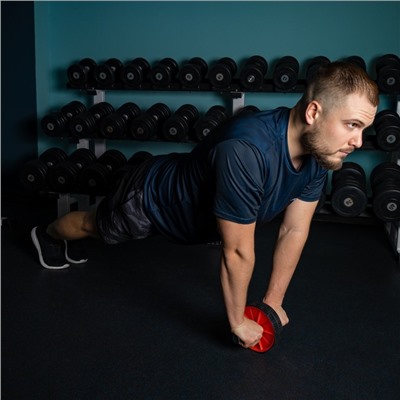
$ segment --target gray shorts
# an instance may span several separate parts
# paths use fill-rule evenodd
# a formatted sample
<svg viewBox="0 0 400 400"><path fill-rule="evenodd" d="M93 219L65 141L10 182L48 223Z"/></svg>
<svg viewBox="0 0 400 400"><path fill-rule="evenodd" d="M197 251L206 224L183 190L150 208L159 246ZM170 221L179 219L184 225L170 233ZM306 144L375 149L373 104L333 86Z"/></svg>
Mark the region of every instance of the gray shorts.
<svg viewBox="0 0 400 400"><path fill-rule="evenodd" d="M108 244L114 244L134 239L142 239L155 233L154 229L144 210L143 203L143 189L146 173L152 160L148 160L136 167L126 167L126 172L119 180L110 194L101 201L97 209L96 218L98 233L101 239Z"/></svg>

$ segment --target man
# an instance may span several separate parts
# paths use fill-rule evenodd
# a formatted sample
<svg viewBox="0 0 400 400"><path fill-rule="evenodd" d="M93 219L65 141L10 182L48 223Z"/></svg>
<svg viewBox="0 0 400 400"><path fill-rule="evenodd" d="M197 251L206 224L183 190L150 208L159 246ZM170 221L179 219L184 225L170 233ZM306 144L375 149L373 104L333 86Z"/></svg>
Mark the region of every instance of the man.
<svg viewBox="0 0 400 400"><path fill-rule="evenodd" d="M362 69L349 63L335 62L322 67L309 83L303 96L292 109L284 107L233 118L219 127L190 153L159 156L145 162L131 173L126 173L111 195L101 202L97 210L89 212L71 212L46 227L35 227L32 231L32 239L38 251L41 264L48 268L63 268L69 266L64 257L64 253L71 263L85 261L74 254L75 240L90 236L97 237L110 244L132 239L140 239L157 232L179 242L196 243L221 239L221 281L228 319L232 330L245 348L255 346L262 336L262 327L255 322L244 317L248 288L255 262L254 239L256 224L266 223L285 210L274 252L272 273L263 301L274 309L284 326L290 321L282 306L284 297L307 239L311 220L322 191L328 169L335 170L340 168L346 156L362 145L363 130L373 122L378 107L378 90L376 85Z"/></svg>

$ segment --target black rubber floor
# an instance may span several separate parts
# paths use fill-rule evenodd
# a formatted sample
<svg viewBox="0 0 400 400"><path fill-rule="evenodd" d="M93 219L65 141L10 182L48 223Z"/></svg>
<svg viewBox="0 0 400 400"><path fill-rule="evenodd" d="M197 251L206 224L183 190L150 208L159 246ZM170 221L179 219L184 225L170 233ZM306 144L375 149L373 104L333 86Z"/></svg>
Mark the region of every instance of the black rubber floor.
<svg viewBox="0 0 400 400"><path fill-rule="evenodd" d="M314 222L309 240L287 295L285 305L291 322L284 330L280 341L269 353L261 354L240 348L232 343L224 310L219 280L219 248L211 246L179 246L159 237L107 247L94 240L87 240L90 262L61 271L49 271L40 267L28 234L33 223L47 218L39 213L2 222L2 400L179 400L315 400L398 400L400 391L400 271L393 251L382 227ZM278 224L274 223L257 231L257 262L249 293L249 300L261 300L271 267L271 253Z"/></svg>

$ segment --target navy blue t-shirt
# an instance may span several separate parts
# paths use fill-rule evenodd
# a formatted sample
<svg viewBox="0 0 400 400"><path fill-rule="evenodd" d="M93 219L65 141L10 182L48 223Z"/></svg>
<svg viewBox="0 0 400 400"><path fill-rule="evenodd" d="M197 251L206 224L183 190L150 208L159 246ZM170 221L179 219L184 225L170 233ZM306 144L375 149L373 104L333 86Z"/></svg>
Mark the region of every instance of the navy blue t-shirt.
<svg viewBox="0 0 400 400"><path fill-rule="evenodd" d="M271 111L264 111L233 118L221 125L189 153L176 153L164 156L158 156L147 174L144 190L144 202L146 213L158 231L171 239L188 243L199 243L217 239L216 217L243 224L268 222L279 214L296 198L306 201L315 201L319 199L328 172L318 165L314 158L310 156L306 157L299 172L292 165L288 151L287 132L290 109L282 107Z"/></svg>

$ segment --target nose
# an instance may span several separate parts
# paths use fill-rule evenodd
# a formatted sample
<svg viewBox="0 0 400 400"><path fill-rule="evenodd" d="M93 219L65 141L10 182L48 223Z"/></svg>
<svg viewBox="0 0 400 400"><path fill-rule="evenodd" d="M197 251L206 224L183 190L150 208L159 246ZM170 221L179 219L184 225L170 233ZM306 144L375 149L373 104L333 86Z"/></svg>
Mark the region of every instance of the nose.
<svg viewBox="0 0 400 400"><path fill-rule="evenodd" d="M358 130L354 135L349 142L349 145L356 147L354 148L359 148L362 146L363 140L363 132L362 130Z"/></svg>

